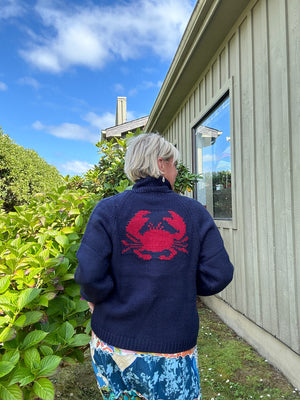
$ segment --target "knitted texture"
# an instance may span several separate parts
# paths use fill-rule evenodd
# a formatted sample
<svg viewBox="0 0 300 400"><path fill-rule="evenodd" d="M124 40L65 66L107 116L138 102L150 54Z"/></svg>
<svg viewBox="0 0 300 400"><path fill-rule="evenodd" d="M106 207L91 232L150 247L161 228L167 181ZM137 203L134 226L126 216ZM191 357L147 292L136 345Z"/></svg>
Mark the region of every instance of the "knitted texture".
<svg viewBox="0 0 300 400"><path fill-rule="evenodd" d="M79 263L74 279L81 285L81 294L87 300L96 304L92 317L92 328L96 335L107 343L120 348L136 351L163 353L174 353L188 350L196 345L199 325L196 303L196 294L204 296L215 294L224 289L232 280L233 269L219 232L212 218L205 208L197 201L173 192L168 181L148 177L137 182L132 189L112 197L101 200L95 208L88 222L77 256Z"/></svg>

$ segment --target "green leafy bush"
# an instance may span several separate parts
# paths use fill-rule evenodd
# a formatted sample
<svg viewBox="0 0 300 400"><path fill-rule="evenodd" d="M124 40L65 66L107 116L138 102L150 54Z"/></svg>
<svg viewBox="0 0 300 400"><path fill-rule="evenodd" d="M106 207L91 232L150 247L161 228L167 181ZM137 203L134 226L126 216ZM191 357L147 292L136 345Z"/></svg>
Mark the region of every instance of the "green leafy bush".
<svg viewBox="0 0 300 400"><path fill-rule="evenodd" d="M99 184L101 189L101 193L103 197L108 197L115 194L122 192L131 184L126 175L124 171L125 156L126 148L126 139L121 139L115 138L115 140L109 141L102 141L97 144L97 146L101 155L99 162L96 169L98 173Z"/></svg>
<svg viewBox="0 0 300 400"><path fill-rule="evenodd" d="M4 400L33 399L38 398L49 400L54 399L54 388L48 377L54 373L59 364L73 363L83 360L83 351L89 343L90 319L87 303L80 298L79 286L73 280L74 272L77 264L76 255L84 229L90 214L99 198L83 190L71 191L64 187L49 196L38 194L29 205L17 206L15 212L6 213L2 211L0 216L0 398Z"/></svg>
<svg viewBox="0 0 300 400"><path fill-rule="evenodd" d="M111 196L124 191L126 189L131 185L124 171L124 159L126 148L126 139L121 139L115 138L109 141L104 140L97 143L98 151L100 155L99 163L92 169L82 176L75 176L71 178L67 177L67 184L69 188L86 188L89 192L98 193L103 198Z"/></svg>
<svg viewBox="0 0 300 400"><path fill-rule="evenodd" d="M15 205L21 205L29 202L32 197L35 193L47 191L54 189L63 184L64 180L55 167L48 164L33 150L29 149L25 149L12 141L9 136L4 134L0 127L0 198L3 202L3 206L6 211L12 211Z"/></svg>
<svg viewBox="0 0 300 400"><path fill-rule="evenodd" d="M190 192L194 190L195 185L199 179L202 179L202 176L198 174L194 174L190 172L188 168L181 162L180 162L177 167L178 174L175 181L174 187L174 191L182 194L186 192L186 191Z"/></svg>

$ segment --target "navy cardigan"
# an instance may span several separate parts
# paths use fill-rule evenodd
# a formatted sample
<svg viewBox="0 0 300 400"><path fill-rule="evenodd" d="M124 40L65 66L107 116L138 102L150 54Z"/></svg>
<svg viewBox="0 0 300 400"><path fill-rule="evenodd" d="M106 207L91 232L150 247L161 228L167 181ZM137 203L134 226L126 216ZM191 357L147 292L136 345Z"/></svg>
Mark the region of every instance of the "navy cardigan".
<svg viewBox="0 0 300 400"><path fill-rule="evenodd" d="M92 329L98 337L107 343L120 348L136 351L162 353L175 353L188 350L195 346L197 338L199 325L196 303L197 295L206 296L216 294L225 288L232 280L233 269L219 232L212 218L205 208L196 200L177 194L172 190L168 181L149 177L140 180L134 185L133 189L100 201L93 211L86 228L77 256L79 264L75 273L75 279L81 286L81 295L90 302L95 303L95 307L92 317Z"/></svg>

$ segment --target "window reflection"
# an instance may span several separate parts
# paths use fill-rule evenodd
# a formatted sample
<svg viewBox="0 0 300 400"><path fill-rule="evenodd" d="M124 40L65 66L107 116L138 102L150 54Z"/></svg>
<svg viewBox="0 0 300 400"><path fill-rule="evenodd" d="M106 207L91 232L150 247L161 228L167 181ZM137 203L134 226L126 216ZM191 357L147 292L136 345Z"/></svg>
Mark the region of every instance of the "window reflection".
<svg viewBox="0 0 300 400"><path fill-rule="evenodd" d="M215 219L232 219L232 213L231 176L231 153L230 130L230 105L228 93L194 129L196 148L196 172L202 175L203 179L199 180L197 186L197 198L208 210Z"/></svg>

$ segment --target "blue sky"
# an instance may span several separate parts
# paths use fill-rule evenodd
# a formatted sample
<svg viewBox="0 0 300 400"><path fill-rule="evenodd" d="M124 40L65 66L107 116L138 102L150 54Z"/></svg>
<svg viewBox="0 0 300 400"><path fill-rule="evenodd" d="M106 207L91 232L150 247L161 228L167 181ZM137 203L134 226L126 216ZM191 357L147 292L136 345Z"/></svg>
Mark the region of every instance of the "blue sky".
<svg viewBox="0 0 300 400"><path fill-rule="evenodd" d="M50 164L54 165L64 175L81 174L98 162L99 158L95 144L100 138L100 130L115 125L116 96L127 96L127 120L135 119L149 114L171 63L196 1L192 0L125 0L121 1L103 0L0 0L0 126L17 144L34 150Z"/></svg>

